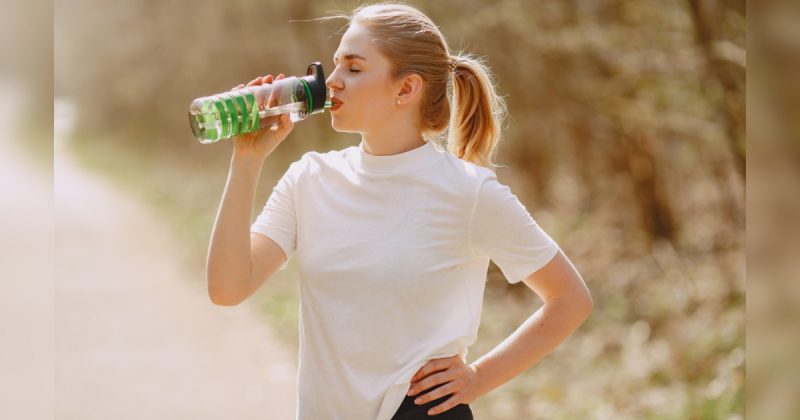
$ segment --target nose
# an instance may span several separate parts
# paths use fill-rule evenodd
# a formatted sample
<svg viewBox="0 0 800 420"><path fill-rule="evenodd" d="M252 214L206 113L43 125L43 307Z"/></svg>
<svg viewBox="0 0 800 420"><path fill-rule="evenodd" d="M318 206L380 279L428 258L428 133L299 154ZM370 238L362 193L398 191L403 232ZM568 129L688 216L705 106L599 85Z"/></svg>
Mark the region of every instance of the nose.
<svg viewBox="0 0 800 420"><path fill-rule="evenodd" d="M341 89L342 85L340 80L338 76L338 67L334 69L334 70L329 76L326 80L326 87L331 90L336 89Z"/></svg>

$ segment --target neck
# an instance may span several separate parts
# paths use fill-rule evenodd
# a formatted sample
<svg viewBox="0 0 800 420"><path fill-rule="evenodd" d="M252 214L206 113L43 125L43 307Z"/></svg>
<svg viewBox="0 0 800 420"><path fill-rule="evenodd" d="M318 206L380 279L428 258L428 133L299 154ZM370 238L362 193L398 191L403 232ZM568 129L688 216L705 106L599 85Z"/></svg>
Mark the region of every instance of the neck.
<svg viewBox="0 0 800 420"><path fill-rule="evenodd" d="M378 156L385 156L403 153L419 147L426 143L422 136L419 129L415 124L407 123L395 124L390 127L384 127L368 132L361 133L365 151L370 154Z"/></svg>

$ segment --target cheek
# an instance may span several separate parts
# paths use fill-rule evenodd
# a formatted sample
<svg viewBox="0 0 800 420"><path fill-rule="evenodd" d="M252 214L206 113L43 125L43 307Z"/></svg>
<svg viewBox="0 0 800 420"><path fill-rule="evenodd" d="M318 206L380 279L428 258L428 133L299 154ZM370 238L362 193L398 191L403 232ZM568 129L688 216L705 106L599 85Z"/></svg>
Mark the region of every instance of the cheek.
<svg viewBox="0 0 800 420"><path fill-rule="evenodd" d="M332 123L334 128L345 130L361 128L373 125L375 122L384 120L387 115L394 110L393 105L393 98L388 98L389 94L383 80L370 77L356 77L346 81L345 89L347 101L351 106L347 109L343 108L341 113L333 117Z"/></svg>
<svg viewBox="0 0 800 420"><path fill-rule="evenodd" d="M391 116L394 112L394 108L390 106L390 102L384 97L373 96L361 111L360 113L364 124L373 126L378 125L383 125Z"/></svg>
<svg viewBox="0 0 800 420"><path fill-rule="evenodd" d="M378 115L385 114L390 108L393 99L388 97L389 94L382 80L365 79L361 83L358 89L358 98L361 109L365 114L372 115Z"/></svg>

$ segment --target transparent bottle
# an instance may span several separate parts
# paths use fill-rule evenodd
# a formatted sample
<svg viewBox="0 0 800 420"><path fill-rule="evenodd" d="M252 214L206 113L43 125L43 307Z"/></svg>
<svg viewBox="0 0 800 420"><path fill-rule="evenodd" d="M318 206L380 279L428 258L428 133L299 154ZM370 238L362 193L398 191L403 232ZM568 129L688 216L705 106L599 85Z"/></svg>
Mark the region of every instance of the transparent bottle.
<svg viewBox="0 0 800 420"><path fill-rule="evenodd" d="M253 132L269 125L267 118L288 113L292 121L296 122L304 119L309 115L322 112L331 105L326 101L327 95L324 72L320 62L314 62L308 68L306 76L300 77L290 77L257 86L246 87L236 90L199 98L192 101L189 111L190 125L194 135L200 143L211 143L243 133ZM273 124L277 124L277 120L272 117Z"/></svg>

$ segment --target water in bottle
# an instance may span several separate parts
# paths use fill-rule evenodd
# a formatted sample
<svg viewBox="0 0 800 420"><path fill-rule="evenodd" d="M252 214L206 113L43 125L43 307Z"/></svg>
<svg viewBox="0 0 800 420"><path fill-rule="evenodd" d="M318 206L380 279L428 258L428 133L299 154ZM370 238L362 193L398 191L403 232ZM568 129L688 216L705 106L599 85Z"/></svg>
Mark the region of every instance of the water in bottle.
<svg viewBox="0 0 800 420"><path fill-rule="evenodd" d="M326 100L327 91L323 69L319 62L314 62L308 68L306 76L300 77L290 77L274 81L270 84L246 87L236 90L196 99L191 103L189 113L190 125L194 135L200 143L211 143L240 134L256 131L263 127L277 124L277 116L288 113L293 122L301 121L309 115L322 112L332 104Z"/></svg>

